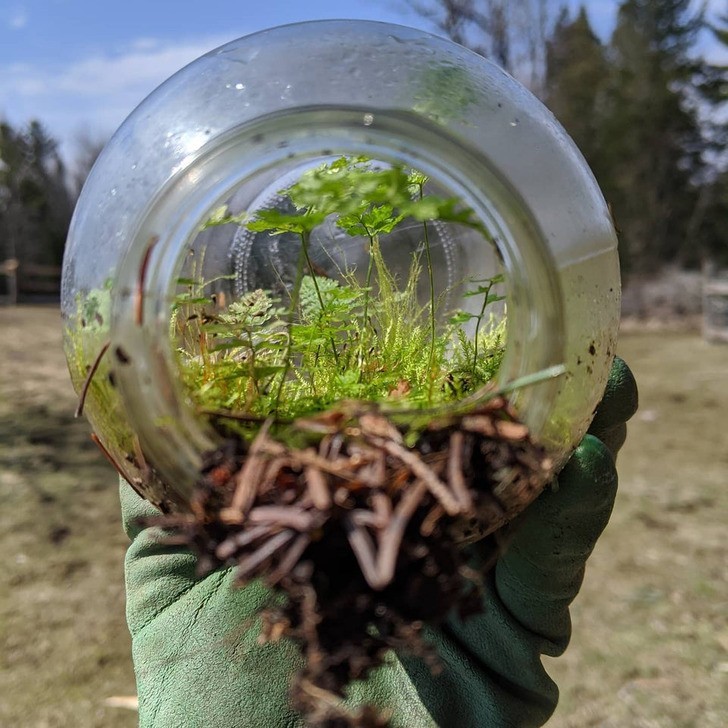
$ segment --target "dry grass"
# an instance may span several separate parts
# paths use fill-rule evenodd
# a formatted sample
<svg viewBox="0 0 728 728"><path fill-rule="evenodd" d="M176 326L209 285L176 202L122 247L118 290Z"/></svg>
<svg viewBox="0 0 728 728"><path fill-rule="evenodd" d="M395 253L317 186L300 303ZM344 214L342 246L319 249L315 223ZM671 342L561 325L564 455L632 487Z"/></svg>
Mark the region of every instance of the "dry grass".
<svg viewBox="0 0 728 728"><path fill-rule="evenodd" d="M728 405L728 347L707 346L695 335L633 334L623 337L620 350L635 371L641 387L641 407L620 460L621 488L614 516L589 565L585 585L574 609L574 640L565 657L548 664L562 688L562 699L551 728L723 726L728 712L728 559L725 530L728 496L728 451L724 426ZM134 693L127 631L124 623L122 562L126 539L120 529L115 476L90 443L86 424L71 419L75 403L60 347L58 311L48 308L0 309L3 343L0 359L0 543L6 566L0 573L0 725L34 728L59 726L119 728L136 725L134 712L109 706L108 697Z"/></svg>
<svg viewBox="0 0 728 728"><path fill-rule="evenodd" d="M623 336L619 349L632 368L640 385L641 409L630 426L629 438L619 460L620 490L614 515L588 566L585 585L573 610L574 642L564 657L548 665L562 688L562 701L550 725L556 728L611 727L662 728L725 726L728 715L728 546L725 517L728 511L728 451L725 424L728 411L728 346L707 345L696 335L651 334Z"/></svg>
<svg viewBox="0 0 728 728"><path fill-rule="evenodd" d="M87 424L73 419L75 400L62 353L58 310L49 308L0 309L0 326L3 342L0 358L0 548L5 563L0 573L0 725L22 728L65 727L121 728L136 725L135 713L104 705L108 697L136 692L129 658L130 642L124 619L123 558L126 539L120 526L116 476L89 440Z"/></svg>

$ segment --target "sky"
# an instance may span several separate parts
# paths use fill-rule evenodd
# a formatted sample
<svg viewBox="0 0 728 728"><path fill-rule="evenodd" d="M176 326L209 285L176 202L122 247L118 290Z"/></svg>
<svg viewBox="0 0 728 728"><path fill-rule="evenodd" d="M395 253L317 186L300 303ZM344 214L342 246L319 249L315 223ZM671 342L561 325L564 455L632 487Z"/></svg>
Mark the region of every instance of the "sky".
<svg viewBox="0 0 728 728"><path fill-rule="evenodd" d="M122 3L99 0L0 0L0 116L16 126L38 118L59 141L66 160L72 160L82 137L98 141L109 136L140 101L175 71L208 51L246 34L285 23L327 18L356 18L398 23L433 31L432 25L412 12L405 0L209 0L126 0ZM618 0L587 0L586 4L594 29L605 38L613 27ZM728 11L728 0L712 0L708 3L715 12ZM715 48L707 47L707 54L718 52ZM568 0L573 7L580 1Z"/></svg>

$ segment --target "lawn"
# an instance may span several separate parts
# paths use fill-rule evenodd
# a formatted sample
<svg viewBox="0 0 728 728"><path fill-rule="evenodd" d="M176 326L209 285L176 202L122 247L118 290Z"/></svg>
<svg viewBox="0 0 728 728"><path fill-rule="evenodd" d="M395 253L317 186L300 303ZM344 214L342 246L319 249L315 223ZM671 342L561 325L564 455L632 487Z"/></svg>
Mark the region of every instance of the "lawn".
<svg viewBox="0 0 728 728"><path fill-rule="evenodd" d="M724 726L728 712L728 549L725 528L728 500L728 453L725 420L728 409L728 346L709 346L692 334L644 333L623 336L619 351L635 371L641 390L641 410L630 426L630 437L620 457L621 488L614 515L589 564L584 587L573 609L574 638L565 656L547 665L563 690L561 702L550 728ZM0 308L0 513L0 546L6 566L0 573L0 725L34 728L59 726L121 728L137 724L133 711L108 706L108 698L135 693L124 612L122 563L126 540L120 528L115 474L90 442L86 423L72 419L75 403L60 345L60 321L56 308Z"/></svg>

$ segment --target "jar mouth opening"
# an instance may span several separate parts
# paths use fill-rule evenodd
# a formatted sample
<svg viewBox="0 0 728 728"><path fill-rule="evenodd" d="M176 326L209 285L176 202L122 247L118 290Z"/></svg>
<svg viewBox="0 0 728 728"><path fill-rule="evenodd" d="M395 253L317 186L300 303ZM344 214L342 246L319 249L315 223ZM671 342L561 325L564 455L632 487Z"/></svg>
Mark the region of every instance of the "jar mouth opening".
<svg viewBox="0 0 728 728"><path fill-rule="evenodd" d="M206 147L190 159L152 203L120 272L121 286L115 313L118 336L155 340L158 364L120 384L148 413L151 401L133 393L151 389L167 393L156 402L162 419L173 404L178 436L189 444L191 455L216 437L199 420L200 401L192 402L179 350L188 365L211 353L179 342L189 321L198 335L205 316L220 361L238 356L244 369L262 348L286 350L293 326L310 329L318 323L294 312L303 287L323 315L330 298L355 297L361 320L352 329L360 342L353 363L364 366L369 321L383 285L366 276L376 267L371 254L373 242L386 254L381 260L406 289L413 265L419 265L414 296L405 307L399 295L404 319L418 309L420 333L431 326L433 333L423 336L420 359L432 357L436 328L439 336L463 301L464 331L479 335L488 296L505 296L507 305L494 301L500 319L508 319L508 341L494 381L496 388L546 372L542 382L514 396L537 433L547 416L555 366L562 364L561 290L551 269L547 247L522 202L485 159L431 122L406 114L371 113L363 109L313 109L276 114L239 128ZM399 209L380 214L381 230L373 237L360 217L358 235L349 235L339 215L327 214L313 227L300 220L306 210L291 199L290 189L339 163L356 172L419 174L429 181L420 190L422 200L453 201L449 214L470 210L480 229L449 219L418 220L416 184L412 185L412 211L385 233ZM268 331L245 329L241 304L249 305L258 296L257 305L279 311ZM259 366L269 387L278 388L276 377L300 378L298 355L290 364L274 358ZM474 406L486 391L482 386L471 394L433 406L417 407L418 414L438 414L454 407ZM337 348L342 322L328 322L332 328L319 344L319 357L338 360ZM383 409L406 416L408 406L384 398ZM235 303L241 331L233 345L231 303ZM215 246L220 237L228 236L221 255ZM387 204L382 197L367 210ZM331 185L322 184L321 191L331 194ZM258 388L255 377L245 386ZM357 349L350 340L342 349ZM140 309L130 318L129 307ZM179 329L171 335L170 321ZM402 390L411 384L403 377ZM367 185L366 173L358 181Z"/></svg>

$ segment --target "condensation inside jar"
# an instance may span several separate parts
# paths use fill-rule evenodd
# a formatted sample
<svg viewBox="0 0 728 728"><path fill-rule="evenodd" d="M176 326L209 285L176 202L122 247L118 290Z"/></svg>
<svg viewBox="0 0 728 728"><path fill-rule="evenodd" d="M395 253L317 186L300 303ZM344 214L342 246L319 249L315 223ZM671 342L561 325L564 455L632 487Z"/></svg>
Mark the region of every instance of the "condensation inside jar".
<svg viewBox="0 0 728 728"><path fill-rule="evenodd" d="M242 182L203 217L182 261L173 296L173 337L185 392L197 405L215 411L234 411L260 417L292 418L331 408L343 400L369 400L399 408L440 407L478 392L494 377L505 349L505 284L493 230L441 182L394 160L378 160L352 155L288 161Z"/></svg>

